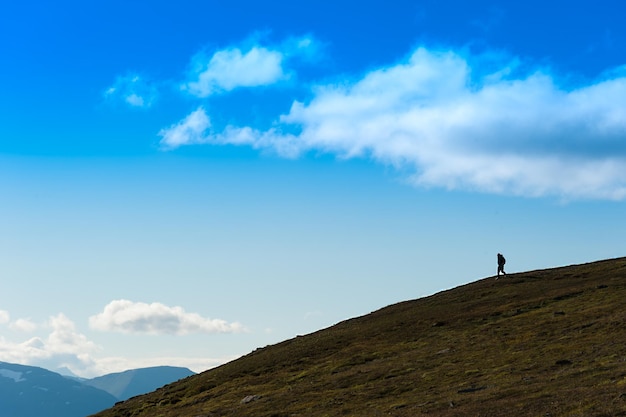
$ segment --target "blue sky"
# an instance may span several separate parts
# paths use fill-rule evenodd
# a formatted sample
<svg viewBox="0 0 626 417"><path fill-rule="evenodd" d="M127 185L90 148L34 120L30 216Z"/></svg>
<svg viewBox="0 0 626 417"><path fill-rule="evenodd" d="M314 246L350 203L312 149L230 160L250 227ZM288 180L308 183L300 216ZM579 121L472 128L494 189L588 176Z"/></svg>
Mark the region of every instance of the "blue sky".
<svg viewBox="0 0 626 417"><path fill-rule="evenodd" d="M176 365L202 371L258 348L408 299L419 297L496 274L496 252L505 253L509 273L624 256L626 178L626 32L620 19L626 10L619 1L572 2L420 1L358 2L349 1L281 2L175 1L26 2L0 5L0 281L0 360L56 368L65 367L84 377L144 366Z"/></svg>

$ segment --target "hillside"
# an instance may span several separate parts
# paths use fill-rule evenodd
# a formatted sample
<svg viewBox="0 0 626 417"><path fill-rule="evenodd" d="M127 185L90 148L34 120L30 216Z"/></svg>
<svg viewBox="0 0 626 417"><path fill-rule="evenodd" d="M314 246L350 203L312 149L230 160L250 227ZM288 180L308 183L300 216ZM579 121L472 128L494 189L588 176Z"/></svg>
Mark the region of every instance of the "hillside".
<svg viewBox="0 0 626 417"><path fill-rule="evenodd" d="M235 361L167 386L147 395L133 398L96 415L100 417L160 416L237 417L339 416L490 416L626 416L626 257L586 264L514 274L498 280L487 278L424 298L395 304L361 317L345 321L326 329L257 350Z"/></svg>

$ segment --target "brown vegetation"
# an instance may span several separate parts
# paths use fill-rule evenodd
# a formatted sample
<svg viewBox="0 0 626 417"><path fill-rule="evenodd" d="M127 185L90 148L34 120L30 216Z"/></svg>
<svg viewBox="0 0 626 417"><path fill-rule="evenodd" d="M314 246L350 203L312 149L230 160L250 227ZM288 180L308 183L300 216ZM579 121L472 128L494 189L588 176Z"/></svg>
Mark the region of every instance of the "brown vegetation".
<svg viewBox="0 0 626 417"><path fill-rule="evenodd" d="M587 264L508 275L498 280L488 278L425 298L392 305L367 315L340 323L332 327L255 351L237 360L142 396L133 398L96 415L100 417L185 417L390 416L626 416L626 257Z"/></svg>

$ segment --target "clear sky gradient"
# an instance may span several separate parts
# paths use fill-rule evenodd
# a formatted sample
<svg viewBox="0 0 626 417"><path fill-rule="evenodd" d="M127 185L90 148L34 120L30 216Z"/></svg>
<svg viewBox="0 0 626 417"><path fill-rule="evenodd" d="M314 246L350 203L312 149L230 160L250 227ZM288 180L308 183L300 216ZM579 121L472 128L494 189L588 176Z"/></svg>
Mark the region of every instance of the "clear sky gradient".
<svg viewBox="0 0 626 417"><path fill-rule="evenodd" d="M0 13L0 361L66 369L86 377L151 365L186 366L199 372L269 344L308 333L400 301L417 298L495 274L497 252L506 255L508 273L626 256L626 27L626 5L617 0L528 2L438 0L377 2L344 0L305 2L269 1L59 1L4 2Z"/></svg>

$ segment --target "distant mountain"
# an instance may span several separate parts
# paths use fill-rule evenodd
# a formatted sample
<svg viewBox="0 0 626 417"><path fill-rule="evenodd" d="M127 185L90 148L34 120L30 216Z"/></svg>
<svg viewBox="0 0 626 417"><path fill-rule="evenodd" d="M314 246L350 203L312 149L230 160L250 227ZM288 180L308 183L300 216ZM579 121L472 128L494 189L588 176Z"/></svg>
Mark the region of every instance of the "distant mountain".
<svg viewBox="0 0 626 417"><path fill-rule="evenodd" d="M196 374L189 369L178 367L161 366L130 370L124 372L108 374L103 376L88 380L83 381L84 384L94 387L107 392L114 396L119 400L125 400L134 396L151 392L165 385Z"/></svg>
<svg viewBox="0 0 626 417"><path fill-rule="evenodd" d="M97 378L87 380L72 376L65 376L42 368L8 363L0 362L0 417L84 417L113 406L117 402L134 396L151 392L165 385L195 374L191 370L184 368L164 366L139 369L105 375Z"/></svg>
<svg viewBox="0 0 626 417"><path fill-rule="evenodd" d="M110 407L118 400L111 394L93 387L85 385L78 381L66 378L56 373L41 368L0 362L0 416L7 417L82 417Z"/></svg>
<svg viewBox="0 0 626 417"><path fill-rule="evenodd" d="M83 381L87 378L84 378L80 377L72 372L69 368L65 367L61 367L50 371L55 372L65 377L79 381Z"/></svg>

